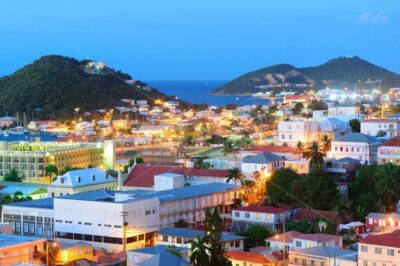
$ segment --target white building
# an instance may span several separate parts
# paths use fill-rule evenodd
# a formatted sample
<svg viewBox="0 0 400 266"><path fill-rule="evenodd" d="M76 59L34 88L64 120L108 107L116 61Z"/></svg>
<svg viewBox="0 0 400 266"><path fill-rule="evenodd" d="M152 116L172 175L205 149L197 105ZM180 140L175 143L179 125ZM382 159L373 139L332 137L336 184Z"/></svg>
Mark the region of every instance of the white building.
<svg viewBox="0 0 400 266"><path fill-rule="evenodd" d="M48 196L54 197L73 194L77 193L97 190L101 189L116 190L118 185L117 179L111 176L106 172L98 168L89 168L85 169L73 170L69 171L63 175L57 177L57 179L48 186Z"/></svg>
<svg viewBox="0 0 400 266"><path fill-rule="evenodd" d="M322 246L316 247L303 249L299 249L291 251L289 255L289 266L302 266L306 265L325 266L357 266L357 251L332 247L327 247Z"/></svg>
<svg viewBox="0 0 400 266"><path fill-rule="evenodd" d="M337 138L332 141L331 146L331 151L327 153L329 158L341 159L342 158L349 157L360 161L361 164L374 164L377 160L377 154L380 143L376 138L371 136L360 133L351 133Z"/></svg>
<svg viewBox="0 0 400 266"><path fill-rule="evenodd" d="M385 132L386 136L391 137L399 136L400 134L400 122L399 120L391 119L371 119L369 120L362 120L361 123L361 133L372 136L377 136L379 131L380 132Z"/></svg>
<svg viewBox="0 0 400 266"><path fill-rule="evenodd" d="M163 174L154 175L154 190L157 191L167 190L171 189L184 187L185 183L185 179L184 175L180 174L168 173L161 173Z"/></svg>
<svg viewBox="0 0 400 266"><path fill-rule="evenodd" d="M277 226L290 218L290 210L287 208L281 208L270 206L257 206L253 205L232 210L232 231L240 231L245 229L254 224L258 224L263 226L267 228L270 232L277 231Z"/></svg>
<svg viewBox="0 0 400 266"><path fill-rule="evenodd" d="M359 115L360 111L360 107L358 105L348 104L336 104L338 105L328 107L328 117L343 117Z"/></svg>
<svg viewBox="0 0 400 266"><path fill-rule="evenodd" d="M277 130L278 138L278 145L282 145L286 143L289 147L295 147L299 141L303 143L305 147L309 146L313 141L318 141L318 121L281 121L278 125L278 132Z"/></svg>
<svg viewBox="0 0 400 266"><path fill-rule="evenodd" d="M256 172L257 172L265 176L271 175L276 169L284 167L284 159L281 157L269 152L262 152L255 155L250 155L243 158L241 164L241 169L242 173L249 177L250 177Z"/></svg>

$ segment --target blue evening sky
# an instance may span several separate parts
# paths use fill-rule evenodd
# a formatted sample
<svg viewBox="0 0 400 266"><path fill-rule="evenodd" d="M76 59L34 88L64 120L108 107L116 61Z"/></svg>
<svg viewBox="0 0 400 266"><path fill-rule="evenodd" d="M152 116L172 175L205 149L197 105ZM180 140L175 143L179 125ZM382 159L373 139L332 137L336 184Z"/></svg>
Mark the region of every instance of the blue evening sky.
<svg viewBox="0 0 400 266"><path fill-rule="evenodd" d="M273 64L285 62L295 65L317 65L331 58L346 55L357 55L396 72L400 72L399 48L400 34L400 0L221 0L37 0L0 0L0 76L9 74L43 55L58 54L82 59L87 58L105 61L108 65L129 73L136 79L149 80L227 80L249 71Z"/></svg>

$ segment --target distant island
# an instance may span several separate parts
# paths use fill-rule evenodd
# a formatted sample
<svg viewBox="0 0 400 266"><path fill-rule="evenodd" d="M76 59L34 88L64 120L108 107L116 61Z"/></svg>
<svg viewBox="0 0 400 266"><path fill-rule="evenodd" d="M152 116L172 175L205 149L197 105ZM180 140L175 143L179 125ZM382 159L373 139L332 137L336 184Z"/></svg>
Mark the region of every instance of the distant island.
<svg viewBox="0 0 400 266"><path fill-rule="evenodd" d="M87 60L80 61L73 58L55 55L44 56L30 64L23 67L11 75L0 78L0 101L1 107L9 113L24 112L30 113L40 111L41 117L46 118L52 117L67 118L73 116L74 108L79 108L82 112L87 111L91 111L102 108L113 108L121 103L121 99L148 100L150 105L156 99L167 99L169 97L143 82L137 80L133 80L131 76L108 67L102 62Z"/></svg>
<svg viewBox="0 0 400 266"><path fill-rule="evenodd" d="M376 86L385 89L392 87L400 86L400 75L373 64L356 56L350 57L340 57L329 61L321 65L313 67L296 68L295 66L287 64L280 64L271 66L247 73L215 89L211 94L214 95L247 95L271 89L279 90L285 88L301 92L307 89L313 88L318 89L326 88L328 86L336 86L352 88L358 83L376 83Z"/></svg>

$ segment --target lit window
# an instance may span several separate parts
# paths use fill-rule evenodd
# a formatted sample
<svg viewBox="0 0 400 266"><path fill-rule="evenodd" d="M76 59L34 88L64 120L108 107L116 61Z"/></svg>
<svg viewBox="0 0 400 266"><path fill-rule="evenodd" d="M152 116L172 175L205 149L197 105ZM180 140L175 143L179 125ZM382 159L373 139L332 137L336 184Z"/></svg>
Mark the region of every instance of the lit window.
<svg viewBox="0 0 400 266"><path fill-rule="evenodd" d="M259 220L261 219L261 214L260 213L256 213L256 219Z"/></svg>

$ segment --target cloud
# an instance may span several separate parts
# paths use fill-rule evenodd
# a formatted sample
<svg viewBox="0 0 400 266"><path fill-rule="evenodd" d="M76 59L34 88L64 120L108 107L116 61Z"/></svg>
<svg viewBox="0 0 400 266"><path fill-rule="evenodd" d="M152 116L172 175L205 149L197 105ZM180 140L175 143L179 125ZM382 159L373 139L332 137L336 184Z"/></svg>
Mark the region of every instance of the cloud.
<svg viewBox="0 0 400 266"><path fill-rule="evenodd" d="M360 15L359 14L358 21L359 23L364 24L368 23L377 25L382 26L383 26L387 23L388 19L388 16L383 14L374 14L369 12L365 12Z"/></svg>

